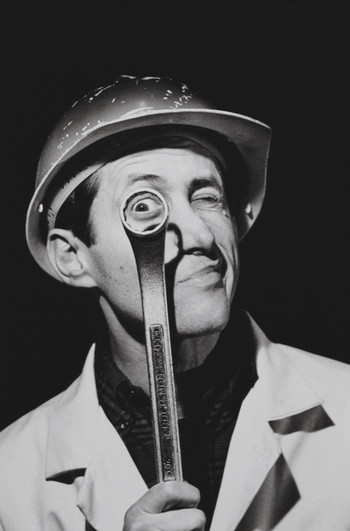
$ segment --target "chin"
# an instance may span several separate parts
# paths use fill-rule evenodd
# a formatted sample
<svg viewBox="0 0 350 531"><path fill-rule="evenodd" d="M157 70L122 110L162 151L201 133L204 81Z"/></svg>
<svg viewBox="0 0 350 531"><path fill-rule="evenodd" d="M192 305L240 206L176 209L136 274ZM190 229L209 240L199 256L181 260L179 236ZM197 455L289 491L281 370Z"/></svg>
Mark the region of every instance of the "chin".
<svg viewBox="0 0 350 531"><path fill-rule="evenodd" d="M198 337L220 332L224 329L228 322L230 313L230 305L226 297L219 300L221 301L216 301L214 296L211 301L200 301L190 298L181 305L175 305L182 311L176 310L175 315L175 327L177 336L183 338Z"/></svg>

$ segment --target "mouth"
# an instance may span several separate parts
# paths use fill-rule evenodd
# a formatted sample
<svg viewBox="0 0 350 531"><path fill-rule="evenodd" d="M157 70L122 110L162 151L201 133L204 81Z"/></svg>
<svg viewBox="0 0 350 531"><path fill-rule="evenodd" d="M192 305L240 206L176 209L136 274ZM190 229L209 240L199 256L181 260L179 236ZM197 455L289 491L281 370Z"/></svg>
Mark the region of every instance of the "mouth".
<svg viewBox="0 0 350 531"><path fill-rule="evenodd" d="M222 258L218 258L217 260L207 263L199 268L195 268L189 272L177 279L177 284L182 284L188 282L202 282L206 279L216 281L222 281L226 267L224 267L224 262Z"/></svg>

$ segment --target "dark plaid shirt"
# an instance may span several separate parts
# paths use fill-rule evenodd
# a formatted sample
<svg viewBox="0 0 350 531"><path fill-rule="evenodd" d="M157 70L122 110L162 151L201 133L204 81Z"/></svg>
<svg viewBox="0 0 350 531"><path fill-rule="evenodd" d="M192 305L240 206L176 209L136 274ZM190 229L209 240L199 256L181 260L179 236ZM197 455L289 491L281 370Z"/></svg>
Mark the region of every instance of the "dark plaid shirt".
<svg viewBox="0 0 350 531"><path fill-rule="evenodd" d="M185 407L185 418L179 420L179 425L184 479L199 488L201 495L200 507L206 514L208 527L212 518L221 482L230 440L237 418L242 401L257 378L255 369L254 356L255 349L252 343L250 331L246 316L238 312L239 318L226 328L214 350L202 366L176 376L176 380L179 394ZM140 388L133 386L112 359L103 341L97 341L95 371L99 401L109 419L120 435L146 483L150 487L157 482L153 440L150 399Z"/></svg>

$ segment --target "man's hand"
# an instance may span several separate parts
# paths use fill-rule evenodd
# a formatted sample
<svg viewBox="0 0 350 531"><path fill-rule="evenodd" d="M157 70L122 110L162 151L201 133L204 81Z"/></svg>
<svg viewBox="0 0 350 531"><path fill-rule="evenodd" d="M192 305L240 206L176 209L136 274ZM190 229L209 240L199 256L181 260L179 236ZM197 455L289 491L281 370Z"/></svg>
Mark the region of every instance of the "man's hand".
<svg viewBox="0 0 350 531"><path fill-rule="evenodd" d="M123 531L204 531L206 519L204 513L197 508L200 498L199 490L186 482L176 481L160 483L154 486L133 505L130 507L125 516Z"/></svg>

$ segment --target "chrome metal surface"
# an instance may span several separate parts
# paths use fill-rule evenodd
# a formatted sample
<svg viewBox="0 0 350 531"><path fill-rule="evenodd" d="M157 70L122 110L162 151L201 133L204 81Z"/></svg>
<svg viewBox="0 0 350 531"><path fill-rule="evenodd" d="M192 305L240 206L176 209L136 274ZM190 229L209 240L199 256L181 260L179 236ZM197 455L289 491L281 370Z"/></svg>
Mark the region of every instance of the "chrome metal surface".
<svg viewBox="0 0 350 531"><path fill-rule="evenodd" d="M150 392L152 407L155 447L158 481L182 480L181 454L178 429L175 388L173 370L164 267L164 253L165 235L168 219L168 207L164 198L157 191L147 188L142 188L130 194L123 200L120 215L133 249L137 265L142 299Z"/></svg>

